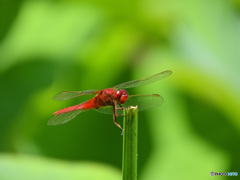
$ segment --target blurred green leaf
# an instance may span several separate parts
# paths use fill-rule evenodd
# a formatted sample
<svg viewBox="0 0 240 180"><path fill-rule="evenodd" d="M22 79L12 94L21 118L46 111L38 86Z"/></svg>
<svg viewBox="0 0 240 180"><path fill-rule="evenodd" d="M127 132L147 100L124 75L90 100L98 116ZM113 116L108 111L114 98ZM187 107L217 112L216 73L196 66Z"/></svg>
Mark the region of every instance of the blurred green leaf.
<svg viewBox="0 0 240 180"><path fill-rule="evenodd" d="M104 163L121 168L121 151L122 137L119 130L112 121L112 116L103 115L93 111L89 111L80 115L68 123L61 126L51 127L45 125L54 111L81 102L91 97L81 97L61 102L56 102L51 99L59 91L72 90L103 89L127 81L145 77L168 69L173 71L173 75L160 82L134 89L128 90L129 94L145 94L156 93L162 95L165 101L161 107L140 113L139 120L139 178L146 179L208 179L210 171L238 171L239 163L240 139L239 134L240 120L240 87L239 12L239 0L226 1L222 0L209 1L173 0L168 1L158 0L129 1L125 0L117 2L92 0L26 1L4 0L0 6L1 11L0 26L0 107L0 151L18 154L35 154L39 157L34 166L41 165L41 158L48 157L76 161L91 161ZM9 173L13 176L19 170L15 168ZM122 123L120 117L117 122Z"/></svg>
<svg viewBox="0 0 240 180"><path fill-rule="evenodd" d="M3 39L4 41L5 36L7 36L8 32L11 28L11 27L14 23L15 18L17 17L23 0L1 0L0 3L0 22L1 26L0 31L0 43Z"/></svg>
<svg viewBox="0 0 240 180"><path fill-rule="evenodd" d="M77 180L81 179L88 180L121 180L121 172L114 168L103 164L91 162L72 162L62 161L40 157L29 156L25 155L1 154L0 157L0 179L5 180L17 180L21 179L28 180L54 180L52 179L65 180L67 179L72 180Z"/></svg>

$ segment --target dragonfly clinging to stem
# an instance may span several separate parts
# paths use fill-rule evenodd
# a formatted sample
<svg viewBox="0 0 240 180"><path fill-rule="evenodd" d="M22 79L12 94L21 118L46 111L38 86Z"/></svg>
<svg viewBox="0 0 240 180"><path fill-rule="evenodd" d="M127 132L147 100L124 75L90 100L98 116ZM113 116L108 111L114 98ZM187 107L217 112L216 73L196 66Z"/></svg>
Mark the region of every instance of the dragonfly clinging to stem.
<svg viewBox="0 0 240 180"><path fill-rule="evenodd" d="M80 104L68 107L55 112L48 122L48 125L57 125L65 123L76 117L80 113L90 109L95 109L102 113L109 113L109 110L112 108L111 112L113 113L113 121L119 128L123 130L120 124L117 123L116 118L118 116L122 116L117 114L117 110L125 108L121 105L132 106L137 105L139 111L155 107L163 103L163 99L160 95L154 94L129 95L125 89L137 87L147 85L149 84L167 77L172 74L172 71L168 70L151 76L144 78L136 80L130 81L114 86L114 87L101 90L96 90L74 91L64 91L55 95L53 98L55 100L61 101L85 95L96 95L91 99Z"/></svg>

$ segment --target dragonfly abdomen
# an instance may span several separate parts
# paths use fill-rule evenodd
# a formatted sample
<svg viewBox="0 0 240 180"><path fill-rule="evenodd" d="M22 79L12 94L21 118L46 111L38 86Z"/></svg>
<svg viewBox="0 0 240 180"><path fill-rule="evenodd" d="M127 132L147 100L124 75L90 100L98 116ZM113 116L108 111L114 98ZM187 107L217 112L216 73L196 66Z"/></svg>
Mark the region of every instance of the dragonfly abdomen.
<svg viewBox="0 0 240 180"><path fill-rule="evenodd" d="M60 110L52 114L54 115L58 115L72 111L76 110L83 109L84 105L84 103L81 104L72 106L71 106Z"/></svg>

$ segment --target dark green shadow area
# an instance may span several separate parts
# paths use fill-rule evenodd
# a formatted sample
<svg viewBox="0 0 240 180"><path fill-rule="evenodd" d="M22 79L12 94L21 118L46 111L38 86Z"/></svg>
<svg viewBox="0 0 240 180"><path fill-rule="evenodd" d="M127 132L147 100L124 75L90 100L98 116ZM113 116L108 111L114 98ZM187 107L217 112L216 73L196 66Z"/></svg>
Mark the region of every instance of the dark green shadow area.
<svg viewBox="0 0 240 180"><path fill-rule="evenodd" d="M40 58L34 58L34 60L31 59L26 62L22 63L16 64L2 74L0 74L0 80L1 84L0 93L0 97L1 101L0 106L1 111L0 112L0 132L1 130L0 139L0 151L10 150L5 148L5 146L8 140L5 136L5 134L14 123L19 115L23 105L33 93L40 89L48 86L52 83L53 79L53 71L54 67L52 63L47 62Z"/></svg>
<svg viewBox="0 0 240 180"><path fill-rule="evenodd" d="M143 112L141 111L138 116L139 117L138 128L139 126L138 135L138 172L141 173L142 171L148 163L150 155L151 155L153 148L153 144L149 126L148 117L145 113L143 110Z"/></svg>
<svg viewBox="0 0 240 180"><path fill-rule="evenodd" d="M240 137L238 131L227 117L220 111L213 106L202 101L194 99L186 95L188 112L189 114L189 122L190 124L197 134L212 145L219 149L221 149L231 155L231 165L228 170L228 172L239 172L240 162ZM226 178L232 178L231 176ZM223 169L219 171L224 171Z"/></svg>
<svg viewBox="0 0 240 180"><path fill-rule="evenodd" d="M17 16L22 3L23 2L25 1L21 0L1 0L0 3L0 22L1 26L0 31L0 42L2 41L8 32L15 19Z"/></svg>

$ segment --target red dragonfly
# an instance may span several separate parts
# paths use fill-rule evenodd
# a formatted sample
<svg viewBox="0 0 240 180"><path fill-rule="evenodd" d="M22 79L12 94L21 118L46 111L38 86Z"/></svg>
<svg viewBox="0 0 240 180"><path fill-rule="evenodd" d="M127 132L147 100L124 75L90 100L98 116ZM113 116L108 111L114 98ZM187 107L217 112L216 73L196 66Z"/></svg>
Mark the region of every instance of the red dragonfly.
<svg viewBox="0 0 240 180"><path fill-rule="evenodd" d="M172 74L172 71L168 70L167 71L161 72L157 74L144 78L136 80L126 82L115 86L111 88L100 90L73 91L64 91L54 96L53 99L60 101L69 99L84 95L94 95L96 96L87 101L80 104L65 108L55 112L48 122L48 125L57 125L65 123L76 117L80 113L90 109L95 109L102 113L113 113L113 121L119 128L123 130L123 128L116 121L116 117L122 115L118 115L118 109L122 109L125 108L121 105L123 104L127 107L128 106L134 106L138 105L138 109L139 111L155 107L162 104L164 100L160 95L154 94L132 95L128 95L126 90L123 89L138 87L149 84L167 77Z"/></svg>

